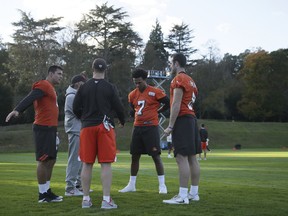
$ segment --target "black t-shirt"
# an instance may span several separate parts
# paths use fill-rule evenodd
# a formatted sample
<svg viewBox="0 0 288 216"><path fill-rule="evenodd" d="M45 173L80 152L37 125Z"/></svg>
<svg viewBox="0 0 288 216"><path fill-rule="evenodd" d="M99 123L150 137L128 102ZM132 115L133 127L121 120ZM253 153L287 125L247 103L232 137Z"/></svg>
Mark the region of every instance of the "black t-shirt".
<svg viewBox="0 0 288 216"><path fill-rule="evenodd" d="M92 78L80 87L75 96L73 104L73 111L76 116L81 119L82 123L82 128L92 126L99 125L103 120L105 115L110 118L110 123L114 124L113 121L113 117L114 111L117 116L121 123L121 124L125 124L125 119L124 108L119 98L118 93L116 87L112 84L103 79L96 79Z"/></svg>
<svg viewBox="0 0 288 216"><path fill-rule="evenodd" d="M206 142L208 137L208 133L206 129L205 128L201 128L200 130L200 134L201 142Z"/></svg>

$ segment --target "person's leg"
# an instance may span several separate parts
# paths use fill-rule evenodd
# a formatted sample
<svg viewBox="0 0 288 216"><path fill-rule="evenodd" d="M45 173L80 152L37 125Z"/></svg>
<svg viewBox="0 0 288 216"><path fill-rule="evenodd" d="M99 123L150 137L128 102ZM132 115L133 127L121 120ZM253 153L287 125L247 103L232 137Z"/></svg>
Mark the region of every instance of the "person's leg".
<svg viewBox="0 0 288 216"><path fill-rule="evenodd" d="M38 161L37 170L37 176L39 188L39 193L42 194L47 194L48 199L51 199L47 202L61 202L63 198L62 196L59 196L53 193L50 187L50 182L54 165L56 161L56 159L47 159L49 160L42 161ZM39 200L40 202L40 198L39 196Z"/></svg>
<svg viewBox="0 0 288 216"><path fill-rule="evenodd" d="M188 156L184 156L180 154L177 154L176 158L177 166L178 164L179 176L179 180L180 188L187 188L188 190L188 186L190 175L190 169L188 161Z"/></svg>
<svg viewBox="0 0 288 216"><path fill-rule="evenodd" d="M48 196L47 194L47 190L48 190L46 182L47 182L47 170L45 162L39 161L38 161L36 173L37 173L37 177L39 192L39 199L38 201L39 203L44 202L51 202L51 200Z"/></svg>
<svg viewBox="0 0 288 216"><path fill-rule="evenodd" d="M154 162L155 166L158 176L163 175L164 175L164 169L162 161L160 155L158 154L159 155L152 156L152 158Z"/></svg>
<svg viewBox="0 0 288 216"><path fill-rule="evenodd" d="M163 203L172 204L189 204L188 191L188 186L190 174L190 170L187 156L184 156L178 153L176 156L176 161L178 166L179 176L179 191L178 195L174 196L172 199L168 200L163 200Z"/></svg>
<svg viewBox="0 0 288 216"><path fill-rule="evenodd" d="M140 161L141 155L139 154L133 154L131 158L131 168L130 172L131 176L137 176L139 169L140 165Z"/></svg>
<svg viewBox="0 0 288 216"><path fill-rule="evenodd" d="M200 179L200 166L196 157L196 155L190 155L192 156L188 156L189 164L190 167L191 183L189 195L189 199L194 201L198 201L200 199L198 193L198 187Z"/></svg>
<svg viewBox="0 0 288 216"><path fill-rule="evenodd" d="M105 201L110 202L110 192L112 181L112 174L111 163L101 163L101 177L103 192L103 197L109 197L109 199L108 200L104 199L102 200L107 200Z"/></svg>
<svg viewBox="0 0 288 216"><path fill-rule="evenodd" d="M69 144L68 153L68 161L66 171L66 190L65 188L66 193L64 194L68 195L83 195L77 192L79 191L75 189L76 185L77 178L79 171L81 167L81 163L78 159L79 145L79 135L77 134L68 133Z"/></svg>
<svg viewBox="0 0 288 216"><path fill-rule="evenodd" d="M46 168L46 181L50 181L52 176L53 169L56 162L56 159L50 159L45 162Z"/></svg>
<svg viewBox="0 0 288 216"><path fill-rule="evenodd" d="M111 198L110 193L112 181L112 174L111 163L101 163L101 177L103 193L103 201L102 199L101 209L113 209L118 207Z"/></svg>
<svg viewBox="0 0 288 216"><path fill-rule="evenodd" d="M82 163L80 160L80 168L77 174L76 183L76 188L81 191L82 191L81 175L82 169ZM91 190L90 191L91 193Z"/></svg>
<svg viewBox="0 0 288 216"><path fill-rule="evenodd" d="M50 187L50 181L52 174L53 167L56 161L56 159L49 159L51 160L39 161L38 160L37 171L37 176L38 184L40 185L44 185L45 183L45 192L47 192ZM42 193L41 191L40 193Z"/></svg>
<svg viewBox="0 0 288 216"><path fill-rule="evenodd" d="M131 157L130 175L130 178L128 183L127 186L120 190L118 191L123 193L128 192L132 192L136 191L136 180L140 165L140 162L141 154L133 154Z"/></svg>
<svg viewBox="0 0 288 216"><path fill-rule="evenodd" d="M159 193L162 194L167 194L167 188L165 184L165 182L164 168L161 158L159 154L152 156L152 158L154 162L157 174L158 174L159 188Z"/></svg>
<svg viewBox="0 0 288 216"><path fill-rule="evenodd" d="M91 185L92 173L93 164L91 163L83 163L83 165L81 175L82 185L83 191L83 200L87 200L85 199L84 199L85 197L90 199L89 195L90 185Z"/></svg>

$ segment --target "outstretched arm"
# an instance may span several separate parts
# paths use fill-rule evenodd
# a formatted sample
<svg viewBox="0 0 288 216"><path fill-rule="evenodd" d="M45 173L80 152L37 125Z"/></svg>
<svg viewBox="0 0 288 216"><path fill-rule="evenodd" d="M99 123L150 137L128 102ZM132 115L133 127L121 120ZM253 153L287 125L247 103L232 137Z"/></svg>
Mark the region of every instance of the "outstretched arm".
<svg viewBox="0 0 288 216"><path fill-rule="evenodd" d="M6 118L6 122L10 122L8 121L13 117L18 117L20 112L21 112L25 111L28 107L32 105L34 101L44 96L44 92L42 90L38 89L34 89L17 105L13 111L8 114Z"/></svg>

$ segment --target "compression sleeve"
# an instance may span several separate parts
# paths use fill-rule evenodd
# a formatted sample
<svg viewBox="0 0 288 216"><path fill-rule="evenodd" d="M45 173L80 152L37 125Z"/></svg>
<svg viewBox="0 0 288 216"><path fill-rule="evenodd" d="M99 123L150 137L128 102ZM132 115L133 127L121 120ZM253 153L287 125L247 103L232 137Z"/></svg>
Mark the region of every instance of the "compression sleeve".
<svg viewBox="0 0 288 216"><path fill-rule="evenodd" d="M33 89L20 103L16 106L14 110L19 111L17 112L22 112L26 110L28 107L32 105L34 101L44 96L44 92L42 90L38 89Z"/></svg>
<svg viewBox="0 0 288 216"><path fill-rule="evenodd" d="M166 96L158 100L162 105L163 103L163 106L158 110L158 114L159 113L166 111L168 108L169 110L170 105L170 101L168 97Z"/></svg>

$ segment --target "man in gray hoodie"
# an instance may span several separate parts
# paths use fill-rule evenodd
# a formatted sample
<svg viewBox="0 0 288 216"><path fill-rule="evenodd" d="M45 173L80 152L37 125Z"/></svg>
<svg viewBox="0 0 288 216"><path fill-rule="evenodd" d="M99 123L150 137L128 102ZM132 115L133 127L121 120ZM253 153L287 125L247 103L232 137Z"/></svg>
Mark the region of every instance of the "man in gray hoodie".
<svg viewBox="0 0 288 216"><path fill-rule="evenodd" d="M65 115L65 123L64 121L65 131L68 136L69 145L68 150L68 160L66 172L66 179L65 196L81 196L84 194L77 188L81 188L81 181L80 177L82 166L82 162L78 159L78 155L80 138L81 120L77 118L73 112L73 103L75 95L77 91L80 87L86 80L85 76L82 74L74 76L71 80L71 86L70 84L66 91L65 108L64 107Z"/></svg>

